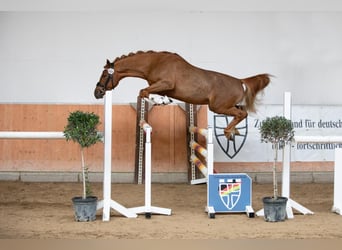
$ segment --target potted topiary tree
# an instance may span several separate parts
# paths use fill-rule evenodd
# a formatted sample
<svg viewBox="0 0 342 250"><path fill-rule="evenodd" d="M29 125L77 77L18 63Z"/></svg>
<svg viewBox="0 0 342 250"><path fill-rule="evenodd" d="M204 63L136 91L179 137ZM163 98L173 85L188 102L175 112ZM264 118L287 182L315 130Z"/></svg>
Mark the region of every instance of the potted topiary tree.
<svg viewBox="0 0 342 250"><path fill-rule="evenodd" d="M82 173L83 193L81 197L76 197L72 198L73 203L75 212L75 221L91 221L96 219L96 215L97 197L91 195L91 190L89 181L88 176L88 169L85 163L84 154L84 149L93 145L102 140L102 136L97 132L97 127L99 124L99 116L93 113L79 111L75 111L70 113L67 120L67 124L64 129L64 135L67 141L71 140L79 144L80 148L81 158Z"/></svg>
<svg viewBox="0 0 342 250"><path fill-rule="evenodd" d="M294 131L293 127L292 122L284 117L280 116L274 116L263 121L259 130L261 135L261 142L271 143L274 151L273 170L273 197L263 197L264 211L264 217L266 221L274 222L279 221L284 221L286 217L286 208L287 198L285 197L278 196L278 186L277 177L276 164L278 160L278 151L293 140L294 136Z"/></svg>

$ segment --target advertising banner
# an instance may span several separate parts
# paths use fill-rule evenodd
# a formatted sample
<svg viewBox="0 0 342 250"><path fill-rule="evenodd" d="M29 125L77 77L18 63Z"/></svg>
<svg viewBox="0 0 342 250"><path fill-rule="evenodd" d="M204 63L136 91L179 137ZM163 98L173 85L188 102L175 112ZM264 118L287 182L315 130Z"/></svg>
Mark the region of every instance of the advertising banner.
<svg viewBox="0 0 342 250"><path fill-rule="evenodd" d="M264 162L273 161L272 144L261 143L259 129L262 121L268 117L283 115L283 105L266 105L258 107L257 113L250 113L246 119L240 122L237 126L240 134L235 136L235 140L228 140L224 135L223 130L233 118L216 114L209 111L208 116L208 120L209 126L213 127L214 133L214 158L215 162ZM292 105L292 120L295 131L295 136L342 136L342 106ZM334 161L334 148L342 148L342 142L330 143L326 142L310 143L293 143L291 147L291 161Z"/></svg>

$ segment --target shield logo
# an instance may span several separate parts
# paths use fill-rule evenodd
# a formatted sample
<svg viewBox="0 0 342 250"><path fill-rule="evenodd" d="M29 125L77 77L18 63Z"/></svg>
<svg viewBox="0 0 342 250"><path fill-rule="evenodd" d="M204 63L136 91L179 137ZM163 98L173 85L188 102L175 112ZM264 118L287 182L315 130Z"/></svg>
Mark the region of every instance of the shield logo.
<svg viewBox="0 0 342 250"><path fill-rule="evenodd" d="M221 199L221 200L227 209L232 210L238 202L240 198L241 194L241 179L228 179L227 182L220 182L219 185L219 195Z"/></svg>
<svg viewBox="0 0 342 250"><path fill-rule="evenodd" d="M246 140L248 131L248 125L247 118L246 118L239 123L236 127L237 131L238 129L239 134L234 135L233 139L228 139L224 134L224 130L232 120L234 118L229 116L223 115L214 115L214 127L215 137L220 147L225 154L231 159L235 157L241 149L243 146Z"/></svg>

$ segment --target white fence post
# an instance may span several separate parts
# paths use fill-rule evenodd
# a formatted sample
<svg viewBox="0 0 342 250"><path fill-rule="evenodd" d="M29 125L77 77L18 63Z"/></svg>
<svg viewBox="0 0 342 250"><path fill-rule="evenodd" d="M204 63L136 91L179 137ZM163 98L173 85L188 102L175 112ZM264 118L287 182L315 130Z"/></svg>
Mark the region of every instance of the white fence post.
<svg viewBox="0 0 342 250"><path fill-rule="evenodd" d="M110 217L110 212L111 190L111 173L112 139L112 91L107 91L105 97L105 107L104 117L105 121L104 126L104 168L103 191L103 221L109 221Z"/></svg>
<svg viewBox="0 0 342 250"><path fill-rule="evenodd" d="M132 212L115 201L111 200L111 171L112 135L112 91L106 91L105 97L104 114L105 118L104 131L104 163L103 196L103 200L99 201L97 205L97 209L103 208L103 221L110 221L110 208L112 208L128 218L136 218L138 215Z"/></svg>
<svg viewBox="0 0 342 250"><path fill-rule="evenodd" d="M171 215L171 209L152 206L151 185L152 179L152 146L151 139L152 127L147 123L144 120L140 122L141 129L142 128L145 133L145 139L146 137L145 144L145 202L144 206L129 208L129 210L137 214L144 213L146 218L150 218L152 214L153 214Z"/></svg>
<svg viewBox="0 0 342 250"><path fill-rule="evenodd" d="M292 145L285 145L284 149L283 150L283 161L282 182L282 196L285 197L289 198L290 194L290 161L291 155L290 146ZM291 93L289 92L285 92L284 95L284 101L283 114L285 118L291 120Z"/></svg>
<svg viewBox="0 0 342 250"><path fill-rule="evenodd" d="M332 211L342 215L342 148L336 148L335 151L335 157L334 176L334 201Z"/></svg>
<svg viewBox="0 0 342 250"><path fill-rule="evenodd" d="M282 152L283 156L283 160L282 179L282 196L287 198L290 199L290 167L291 151L290 149L291 145L286 144L284 147ZM292 119L291 100L291 93L289 92L285 92L284 94L283 115L285 118L290 120ZM287 218L292 219L290 218L294 218L292 209L291 204L288 200L286 208Z"/></svg>
<svg viewBox="0 0 342 250"><path fill-rule="evenodd" d="M283 154L283 166L282 191L282 195L288 198L286 213L287 211L287 218L290 219L294 218L292 208L296 208L295 209L303 214L313 214L313 212L296 202L290 198L290 169L291 155L291 151L290 149L291 145L287 145L284 147ZM285 92L284 95L284 117L288 119L291 119L292 113L291 106L292 108L291 99L291 93L289 92Z"/></svg>
<svg viewBox="0 0 342 250"><path fill-rule="evenodd" d="M291 152L291 148L290 150L291 145L286 145L283 150L283 159L282 182L282 196L286 197L288 198L286 210L288 220L294 218L292 208L296 208L295 209L303 214L313 214L313 212L298 203L290 198L290 174ZM287 119L291 119L292 114L291 105L291 93L289 92L285 92L284 95L284 99L283 116ZM255 213L259 216L264 216L264 210L262 209Z"/></svg>

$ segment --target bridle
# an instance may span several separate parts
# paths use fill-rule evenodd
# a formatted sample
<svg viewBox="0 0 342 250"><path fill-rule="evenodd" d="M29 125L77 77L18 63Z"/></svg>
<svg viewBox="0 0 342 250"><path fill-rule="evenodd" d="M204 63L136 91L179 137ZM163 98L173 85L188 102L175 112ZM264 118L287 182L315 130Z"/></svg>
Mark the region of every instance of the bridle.
<svg viewBox="0 0 342 250"><path fill-rule="evenodd" d="M108 74L108 78L106 80L104 84L104 86L102 86L101 82L98 82L96 86L99 87L101 87L105 89L103 90L107 90L107 87L109 83L113 77L114 69L112 68L108 68L107 70Z"/></svg>

